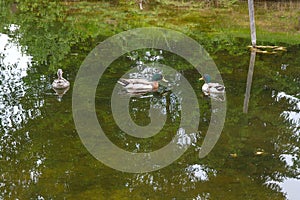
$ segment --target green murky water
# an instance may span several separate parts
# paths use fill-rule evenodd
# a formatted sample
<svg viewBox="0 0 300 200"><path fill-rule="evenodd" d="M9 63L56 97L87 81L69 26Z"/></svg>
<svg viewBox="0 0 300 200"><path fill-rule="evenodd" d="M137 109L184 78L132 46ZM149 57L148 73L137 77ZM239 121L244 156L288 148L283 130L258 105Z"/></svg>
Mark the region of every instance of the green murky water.
<svg viewBox="0 0 300 200"><path fill-rule="evenodd" d="M171 90L132 97L129 108L131 118L139 125L144 126L150 123L149 108L154 107L160 110L166 117L166 123L161 132L151 138L143 139L130 136L118 128L112 115L110 96L118 79L130 69L136 68L135 72L126 75L134 77L142 75L156 63L172 66L178 73L163 72L170 82L164 85L168 88L183 76L189 81L197 96L200 112L198 131L193 134L193 138L178 141L178 145L191 145L180 158L164 168L153 172L141 173L128 173L115 170L103 164L90 154L81 141L74 124L72 113L72 89L78 68L85 57L103 38L73 39L61 44L58 52L66 50L64 44L71 43L71 52L64 61L59 61L59 65L64 66L64 75L71 83L71 89L59 98L52 89L51 84L55 77L55 71L48 71L49 63L56 61L51 56L58 54L49 47L42 47L39 60L29 54L22 54L20 48L30 49L30 41L41 36L32 34L25 46L10 40L15 37L2 33L0 37L0 63L1 67L0 92L0 199L7 199L202 199L298 199L297 189L300 185L299 139L300 135L300 49L299 45L287 45L287 51L274 54L256 54L253 76L249 72L250 53L246 47L248 41L241 39L234 40L230 47L221 48L218 42L203 45L208 51L219 69L226 88L227 111L225 124L221 136L211 152L205 158L199 159L198 154L206 134L212 113L210 99L202 94L201 88L203 83L198 80L200 76L192 66L177 56L165 51L144 49L118 58L105 72L98 84L95 101L97 118L108 138L119 147L127 151L138 153L150 152L162 148L171 141L178 132L181 116L181 100L184 96L177 95ZM56 33L58 27L54 26L48 32ZM22 29L11 25L11 29L18 30ZM44 57L45 51L49 51L48 58ZM245 96L247 85L250 92ZM124 94L119 94L122 99Z"/></svg>

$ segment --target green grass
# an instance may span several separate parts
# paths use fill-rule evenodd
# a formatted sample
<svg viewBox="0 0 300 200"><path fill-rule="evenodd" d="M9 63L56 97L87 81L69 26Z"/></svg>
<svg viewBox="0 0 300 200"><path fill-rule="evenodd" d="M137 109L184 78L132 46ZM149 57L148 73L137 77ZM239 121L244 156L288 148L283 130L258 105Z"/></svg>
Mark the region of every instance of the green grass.
<svg viewBox="0 0 300 200"><path fill-rule="evenodd" d="M66 3L69 21L75 21L78 29L82 31L88 31L88 34L94 36L99 34L109 36L122 31L140 27L144 27L155 26L173 29L184 33L191 36L199 33L212 37L216 35L226 35L223 37L235 37L248 39L250 40L248 11L246 3L236 4L221 8L209 7L200 2L189 2L167 1L153 5L149 3L144 5L145 9L141 11L135 3L131 1L122 1L117 5L111 5L107 3L87 2L72 2ZM256 5L255 15L257 30L257 40L264 43L268 42L272 44L282 43L293 44L300 44L299 32L300 26L298 19L299 13L300 4L295 4L291 7L281 4L281 8L274 3L271 10L268 6L260 5Z"/></svg>

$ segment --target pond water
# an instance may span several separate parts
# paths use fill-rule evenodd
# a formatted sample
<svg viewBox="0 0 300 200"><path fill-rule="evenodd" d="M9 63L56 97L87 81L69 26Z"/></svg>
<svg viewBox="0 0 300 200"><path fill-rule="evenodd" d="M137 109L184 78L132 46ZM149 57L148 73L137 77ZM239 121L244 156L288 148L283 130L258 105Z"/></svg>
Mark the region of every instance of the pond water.
<svg viewBox="0 0 300 200"><path fill-rule="evenodd" d="M198 129L191 137L184 137L177 141L178 146L190 145L183 155L171 164L156 171L140 173L127 173L110 168L92 156L83 144L74 125L72 110L72 91L78 68L92 46L96 46L99 41L88 39L76 43L69 58L65 60L64 77L70 81L72 87L63 95L59 97L50 85L56 77L55 71L49 71L46 63L33 62L33 56L20 50L30 48L18 43L9 35L0 32L0 63L1 67L0 102L0 199L7 199L202 199L299 199L300 177L300 51L300 45L286 45L287 50L273 54L255 54L254 66L249 66L251 54L246 47L249 42L239 38L233 45L233 52L226 49L209 50L210 54L219 70L226 88L226 100L227 110L225 124L219 139L210 153L204 158L198 158L212 116L211 99L205 96L201 90L203 82L199 81L200 75L189 63L174 54L158 49L142 49L120 57L105 71L98 84L95 100L97 118L108 138L120 148L136 153L149 152L162 148L178 134L186 134L180 128L182 96L168 88L175 87L183 76L188 80L196 94L199 106L200 118ZM152 137L143 139L128 135L116 125L111 109L111 94L119 78L124 75L128 77L141 77L153 73L155 64L162 64L172 66L176 72L166 70L162 72L170 82L164 84L164 90L157 92L131 96L129 110L132 120L143 127L150 123L149 108L158 109L166 118L166 123L161 132ZM10 25L11 32L18 31L18 26ZM120 99L127 95L120 93Z"/></svg>

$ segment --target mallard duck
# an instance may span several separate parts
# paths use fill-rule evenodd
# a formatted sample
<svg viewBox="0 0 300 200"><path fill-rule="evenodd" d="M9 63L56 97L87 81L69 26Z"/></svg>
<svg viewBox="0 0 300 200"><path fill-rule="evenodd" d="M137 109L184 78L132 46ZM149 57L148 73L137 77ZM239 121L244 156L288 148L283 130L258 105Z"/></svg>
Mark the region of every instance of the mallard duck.
<svg viewBox="0 0 300 200"><path fill-rule="evenodd" d="M118 80L118 83L124 87L127 91L129 93L144 93L148 92L155 91L159 88L159 81L169 82L160 74L154 74L151 81L144 79L124 79L122 78Z"/></svg>
<svg viewBox="0 0 300 200"><path fill-rule="evenodd" d="M206 95L215 94L221 94L225 93L225 89L224 85L222 85L218 83L211 83L211 77L207 74L203 74L205 75L198 80L204 80L205 82L206 83L202 86L202 90Z"/></svg>
<svg viewBox="0 0 300 200"><path fill-rule="evenodd" d="M52 86L55 89L64 89L69 87L70 85L69 81L68 81L64 78L62 76L63 72L62 69L58 69L57 74L58 78L53 81Z"/></svg>

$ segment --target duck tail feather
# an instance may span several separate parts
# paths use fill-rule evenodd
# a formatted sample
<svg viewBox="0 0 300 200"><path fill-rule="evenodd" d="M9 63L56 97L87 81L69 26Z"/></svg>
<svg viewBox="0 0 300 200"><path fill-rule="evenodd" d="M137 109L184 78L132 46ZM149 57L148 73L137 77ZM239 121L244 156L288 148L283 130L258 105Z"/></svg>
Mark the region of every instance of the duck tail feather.
<svg viewBox="0 0 300 200"><path fill-rule="evenodd" d="M119 78L118 83L123 86L126 86L130 83L125 79L120 79Z"/></svg>
<svg viewBox="0 0 300 200"><path fill-rule="evenodd" d="M225 87L224 86L220 85L215 88L219 91L221 91L225 89Z"/></svg>

